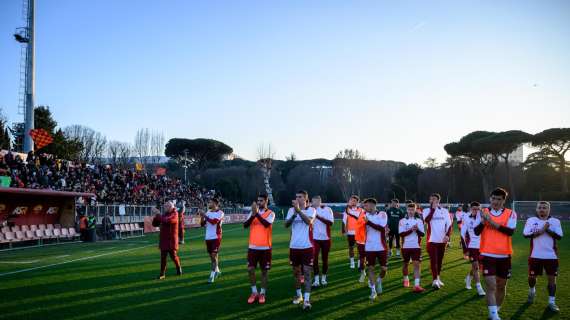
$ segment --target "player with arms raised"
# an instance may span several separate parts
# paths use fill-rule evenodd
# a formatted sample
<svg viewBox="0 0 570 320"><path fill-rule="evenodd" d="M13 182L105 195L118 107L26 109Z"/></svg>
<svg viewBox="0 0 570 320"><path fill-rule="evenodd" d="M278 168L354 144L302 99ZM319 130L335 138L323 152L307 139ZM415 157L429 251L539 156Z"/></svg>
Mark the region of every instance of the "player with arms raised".
<svg viewBox="0 0 570 320"><path fill-rule="evenodd" d="M291 227L290 252L289 257L293 272L295 281L296 295L293 300L293 304L299 304L303 303L303 310L311 309L310 297L311 289L311 273L313 262L312 226L315 218L316 213L314 208L308 206L308 193L303 190L296 192L296 199L292 201L292 208L289 209L285 222L285 228ZM304 278L305 293L303 298L301 287L301 277Z"/></svg>
<svg viewBox="0 0 570 320"><path fill-rule="evenodd" d="M403 286L408 287L410 286L408 274L408 266L410 261L412 261L414 269L414 285L413 292L420 293L426 290L420 286L420 278L421 274L420 270L421 258L421 239L424 235L424 228L423 219L416 217L416 203L407 203L407 216L401 219L399 223L398 230L399 235L402 239L403 277Z"/></svg>
<svg viewBox="0 0 570 320"><path fill-rule="evenodd" d="M480 249L481 259L487 292L487 302L489 314L489 318L493 320L500 319L499 314L500 308L506 295L506 287L508 280L511 276L511 257L513 253L512 238L516 227L517 217L516 213L510 209L504 207L505 202L508 194L506 190L502 188L497 188L490 194L490 202L491 206L490 210L486 208L483 210L479 224L475 227L474 231L476 235L480 235Z"/></svg>
<svg viewBox="0 0 570 320"><path fill-rule="evenodd" d="M327 206L323 205L321 197L317 195L312 197L312 207L316 210L316 214L312 229L312 233L314 249L313 269L314 273L314 278L313 287L317 287L321 285L326 286L327 284L328 261L329 253L331 246L331 226L333 225L334 219L332 209ZM319 254L321 255L322 263L322 270L319 270Z"/></svg>
<svg viewBox="0 0 570 320"><path fill-rule="evenodd" d="M528 278L529 289L528 302L533 304L536 292L535 288L536 282L536 277L542 275L544 269L548 278L548 287L549 299L548 308L554 312L560 312L559 307L555 304L556 282L556 278L558 274L558 268L559 264L556 241L562 239L563 233L560 220L550 216L550 203L545 201L539 201L536 210L537 214L536 217L532 217L527 220L524 228L523 235L531 240L531 250L528 262L529 273Z"/></svg>
<svg viewBox="0 0 570 320"><path fill-rule="evenodd" d="M430 266L433 280L432 287L437 290L441 288L445 284L441 281L440 277L446 245L449 240L452 224L448 210L439 205L441 197L438 193L434 193L429 197L430 207L423 210L423 218L427 227L427 242L426 246L430 259Z"/></svg>
<svg viewBox="0 0 570 320"><path fill-rule="evenodd" d="M260 194L257 198L256 202L252 203L250 215L244 223L244 228L249 228L250 232L249 237L248 256L247 254L248 266L248 271L251 287L251 294L247 301L251 305L257 300L260 304L264 304L266 300L266 293L268 281L268 272L271 267L272 253L272 228L275 217L275 213L268 208L268 194ZM258 264L261 271L261 290L258 294L256 283L256 277L255 272Z"/></svg>
<svg viewBox="0 0 570 320"><path fill-rule="evenodd" d="M219 200L216 198L212 198L208 203L208 211L205 213L199 211L200 219L200 225L206 229L205 234L205 238L206 248L211 260L211 272L209 278L208 283L213 283L217 277L221 274L219 267L219 259L218 255L221 244L222 236L222 224L224 216L224 212L219 207Z"/></svg>
<svg viewBox="0 0 570 320"><path fill-rule="evenodd" d="M382 292L382 280L386 274L387 270L387 253L388 247L386 241L386 228L388 221L388 217L385 211L377 212L377 200L370 198L364 201L365 214L364 218L366 222L366 240L365 247L366 259L368 266L368 270L369 286L371 290L370 299L373 300ZM374 269L377 260L380 265L380 274L376 276Z"/></svg>
<svg viewBox="0 0 570 320"><path fill-rule="evenodd" d="M480 213L481 207L480 202L471 202L469 214L464 214L462 219L461 234L467 253L469 259L471 263L472 267L465 279L466 289L471 290L471 280L475 280L477 292L479 296L484 296L485 292L482 287L480 281L480 276L479 272L480 266L479 262L480 256L480 236L474 233L475 226L479 225L481 217Z"/></svg>

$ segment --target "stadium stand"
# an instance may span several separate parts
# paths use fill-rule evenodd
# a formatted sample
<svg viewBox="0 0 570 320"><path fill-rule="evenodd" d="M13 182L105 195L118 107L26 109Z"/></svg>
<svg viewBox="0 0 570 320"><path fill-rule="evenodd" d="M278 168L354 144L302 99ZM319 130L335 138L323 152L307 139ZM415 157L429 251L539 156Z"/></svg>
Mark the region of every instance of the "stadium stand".
<svg viewBox="0 0 570 320"><path fill-rule="evenodd" d="M155 204L167 198L176 198L185 199L189 206L201 206L215 195L214 191L202 188L195 184L186 184L180 179L133 169L118 168L108 164L101 164L97 165L81 162L56 159L51 155L47 154L36 155L32 152L27 155L25 161L20 154L6 152L0 159L0 176L9 177L10 187L17 188L40 189L48 189L58 191L87 192L95 195L94 199L86 199L85 202L92 204L124 204L143 205Z"/></svg>

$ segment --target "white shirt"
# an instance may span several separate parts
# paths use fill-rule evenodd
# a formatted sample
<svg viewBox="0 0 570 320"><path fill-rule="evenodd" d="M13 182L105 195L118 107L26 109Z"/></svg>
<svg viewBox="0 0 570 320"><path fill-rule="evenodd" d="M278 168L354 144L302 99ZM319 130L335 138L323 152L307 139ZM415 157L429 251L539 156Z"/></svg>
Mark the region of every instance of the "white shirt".
<svg viewBox="0 0 570 320"><path fill-rule="evenodd" d="M386 250L385 241L385 233L377 230L367 224L366 227L366 232L365 251L382 251ZM381 211L380 212L370 213L366 212L366 217L370 222L382 227L386 227L388 220L387 212Z"/></svg>
<svg viewBox="0 0 570 320"><path fill-rule="evenodd" d="M291 226L291 230L290 249L303 249L312 248L312 245L310 237L310 225L305 223L298 213L293 220ZM316 212L314 208L309 207L301 211L312 220L314 219ZM286 217L286 220L289 220L295 213L295 208L290 208Z"/></svg>
<svg viewBox="0 0 570 320"><path fill-rule="evenodd" d="M323 222L316 217L313 223L313 240L330 240L330 226L328 226ZM316 214L317 216L329 221L334 222L334 218L333 213L331 208L324 206L326 207L320 207L316 208Z"/></svg>
<svg viewBox="0 0 570 320"><path fill-rule="evenodd" d="M464 220L463 219L465 212L463 211L456 211L455 214L455 218L459 224L460 223Z"/></svg>
<svg viewBox="0 0 570 320"><path fill-rule="evenodd" d="M546 232L537 237L531 238L531 250L530 257L540 259L558 259L556 248L556 240ZM535 231L542 230L547 220L550 225L548 229L562 237L563 233L560 221L558 219L551 217L546 220L542 220L537 217L531 217L526 222L523 233L526 236L532 235Z"/></svg>
<svg viewBox="0 0 570 320"><path fill-rule="evenodd" d="M479 213L474 216L468 215L463 215L463 222L461 228L461 236L466 242L468 248L475 249L480 249L480 235L475 235L474 228L480 224L480 215ZM468 236L469 240L468 242L466 238Z"/></svg>
<svg viewBox="0 0 570 320"><path fill-rule="evenodd" d="M361 212L365 212L363 211L362 211L357 207L353 208L355 209L349 209L350 214L354 216L359 217ZM345 210L343 213L343 217L342 219L345 226L347 226L347 222L348 216ZM346 233L348 235L355 235L355 230L348 230L347 228Z"/></svg>
<svg viewBox="0 0 570 320"><path fill-rule="evenodd" d="M408 231L416 226L420 232L424 233L424 226L423 222L421 218L412 218L406 217L401 219L399 223L398 234ZM408 249L415 248L420 248L420 238L416 232L412 232L412 233L404 237L403 238L402 248Z"/></svg>
<svg viewBox="0 0 570 320"><path fill-rule="evenodd" d="M517 217L516 213L513 210L507 222L506 228L507 227L511 229L516 229ZM481 254L481 255L490 257L499 258L505 258L510 256L508 255L502 254L482 253ZM497 210L491 209L489 211L491 215L496 217L501 215L503 213L504 209ZM478 217L476 221L482 221L482 219L480 213L478 213L477 217Z"/></svg>
<svg viewBox="0 0 570 320"><path fill-rule="evenodd" d="M272 210L271 212L266 218L260 217L263 219L268 222L268 223L273 224L275 218L275 214ZM271 248L267 246L257 246L250 244L249 247L251 249L262 250L266 250ZM259 214L260 216L266 213L264 209L260 209ZM247 220L252 217L252 213L251 210L246 220Z"/></svg>
<svg viewBox="0 0 570 320"><path fill-rule="evenodd" d="M206 212L205 216L210 219L216 219L220 220L219 224L211 224L210 222L206 221L206 225L205 226L206 230L205 235L205 240L221 239L222 233L222 223L224 215L223 211L219 210L217 211L210 211Z"/></svg>
<svg viewBox="0 0 570 320"><path fill-rule="evenodd" d="M428 224L428 237L427 241L434 243L443 243L449 229L453 225L448 210L441 207L436 208L431 220ZM422 214L424 221L429 214L431 209L429 208L424 209Z"/></svg>

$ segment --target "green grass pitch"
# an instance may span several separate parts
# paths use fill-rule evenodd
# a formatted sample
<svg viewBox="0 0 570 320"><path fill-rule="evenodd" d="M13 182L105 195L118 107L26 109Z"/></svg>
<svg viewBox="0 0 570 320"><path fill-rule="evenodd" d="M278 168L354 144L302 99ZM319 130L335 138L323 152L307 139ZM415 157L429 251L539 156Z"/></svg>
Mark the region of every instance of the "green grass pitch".
<svg viewBox="0 0 570 320"><path fill-rule="evenodd" d="M464 278L470 266L463 258L458 243L458 231L454 231L452 239L453 248L448 249L445 258L442 277L446 287L438 291L428 290L422 294L415 294L401 285L401 259L390 258L388 273L384 283L384 292L373 304L368 300L369 290L366 284L358 283L358 272L348 268L346 239L340 237L338 220L334 227L334 238L330 258L329 287L314 289L311 298L313 309L307 313L291 303L294 292L291 268L288 264L288 246L289 232L280 221L274 225L273 266L269 274L269 285L266 305L249 305L245 302L250 292L246 269L247 231L240 225L225 225L220 257L222 274L215 284L206 284L209 273L209 259L205 251L202 229L193 229L186 233L186 244L181 246L180 254L184 271L183 277L176 277L173 265L169 260L166 281L155 280L159 270L159 254L156 233L135 239L105 242L69 244L0 252L0 319L284 319L304 318L349 319L365 318L376 319L485 319L487 315L485 300L477 297L474 289L470 291L464 289ZM514 241L513 276L509 282L506 301L501 311L502 319L570 319L570 279L567 271L570 266L570 240L566 238L559 242L561 265L558 283L557 302L562 311L558 316L546 311L547 294L544 276L539 278L537 286L537 299L534 305L526 305L527 287L527 259L530 242L521 236L523 221L519 223ZM422 284L428 289L430 282L429 261L423 249ZM569 222L563 225L568 230Z"/></svg>

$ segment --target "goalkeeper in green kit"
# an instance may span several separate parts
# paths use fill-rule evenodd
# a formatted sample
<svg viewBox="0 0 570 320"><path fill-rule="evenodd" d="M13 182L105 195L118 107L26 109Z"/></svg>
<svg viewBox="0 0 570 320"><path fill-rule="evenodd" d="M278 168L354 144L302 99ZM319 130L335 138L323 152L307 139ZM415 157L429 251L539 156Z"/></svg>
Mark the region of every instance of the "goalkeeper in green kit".
<svg viewBox="0 0 570 320"><path fill-rule="evenodd" d="M386 209L386 211L388 218L388 223L389 231L388 235L389 239L389 249L388 254L391 258L392 254L393 242L396 241L396 256L399 257L400 255L400 237L398 231L399 226L399 222L405 215L404 211L400 209L399 199L391 199L390 207Z"/></svg>

